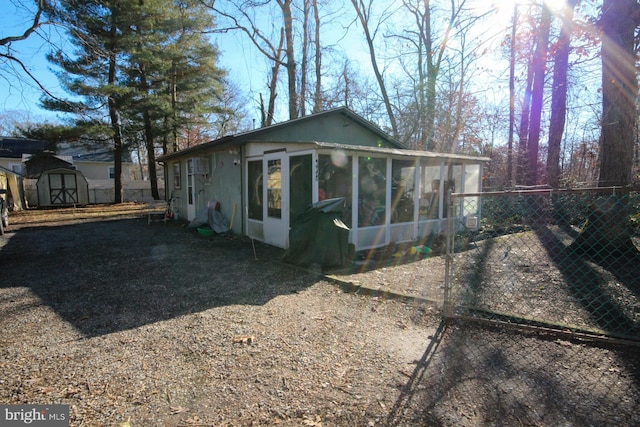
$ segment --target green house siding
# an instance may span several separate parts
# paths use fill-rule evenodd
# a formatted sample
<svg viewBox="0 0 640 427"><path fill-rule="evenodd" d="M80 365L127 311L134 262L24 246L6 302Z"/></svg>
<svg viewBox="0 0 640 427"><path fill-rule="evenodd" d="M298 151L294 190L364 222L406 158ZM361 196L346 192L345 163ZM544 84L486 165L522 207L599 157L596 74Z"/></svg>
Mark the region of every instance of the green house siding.
<svg viewBox="0 0 640 427"><path fill-rule="evenodd" d="M397 144L393 144L390 140L372 131L349 117L339 114L321 117L314 121L293 122L287 126L279 127L265 132L261 134L259 139L262 141L277 141L281 142L286 141L314 141L374 147L382 147L386 148L397 147Z"/></svg>

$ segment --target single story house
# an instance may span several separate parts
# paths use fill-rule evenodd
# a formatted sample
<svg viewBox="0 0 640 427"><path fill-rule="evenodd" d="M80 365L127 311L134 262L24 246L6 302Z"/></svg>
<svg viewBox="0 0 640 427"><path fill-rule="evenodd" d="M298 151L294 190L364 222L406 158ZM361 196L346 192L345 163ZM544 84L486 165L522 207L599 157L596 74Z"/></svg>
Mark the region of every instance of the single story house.
<svg viewBox="0 0 640 427"><path fill-rule="evenodd" d="M220 206L221 214L230 221L231 231L282 248L288 248L290 226L313 203L332 198L345 198L343 221L349 228L349 241L358 251L395 243L412 241L445 230L447 213L446 205L448 192L480 192L483 164L489 159L470 156L409 150L378 127L346 108L338 108L270 126L222 138L159 157L158 161L164 165L166 192L171 197L180 217L191 220L209 206ZM479 215L479 212L463 212L463 215Z"/></svg>

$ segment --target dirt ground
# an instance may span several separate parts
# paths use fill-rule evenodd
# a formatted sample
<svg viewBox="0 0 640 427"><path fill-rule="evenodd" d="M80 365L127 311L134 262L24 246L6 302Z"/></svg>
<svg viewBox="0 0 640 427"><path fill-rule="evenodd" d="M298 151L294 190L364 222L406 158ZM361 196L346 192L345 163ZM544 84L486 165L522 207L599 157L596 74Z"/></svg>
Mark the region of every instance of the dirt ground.
<svg viewBox="0 0 640 427"><path fill-rule="evenodd" d="M434 258L369 269L356 262L350 269L334 271L332 277L280 263L282 251L250 240L227 236L204 237L178 223L147 222L146 205L122 205L12 213L7 233L0 238L0 402L4 404L69 404L72 426L239 426L258 425L323 426L630 425L640 425L640 354L635 348L597 345L550 335L543 336L466 324L441 322L442 262ZM390 297L388 290L423 299ZM351 282L355 286L338 286L337 282Z"/></svg>

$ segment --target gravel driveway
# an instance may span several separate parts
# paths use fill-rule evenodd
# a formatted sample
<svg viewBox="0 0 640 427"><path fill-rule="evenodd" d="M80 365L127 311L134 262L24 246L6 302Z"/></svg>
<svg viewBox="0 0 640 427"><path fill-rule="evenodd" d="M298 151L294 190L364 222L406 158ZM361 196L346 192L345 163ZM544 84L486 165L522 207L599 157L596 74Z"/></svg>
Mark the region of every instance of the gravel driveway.
<svg viewBox="0 0 640 427"><path fill-rule="evenodd" d="M231 426L264 425L313 426L440 425L638 425L639 355L636 350L598 347L552 338L542 338L494 329L442 324L436 305L347 292L320 274L280 264L281 250L243 239L226 237L205 238L175 223L148 222L140 206L25 212L13 217L7 234L0 238L0 332L0 402L15 404L70 404L71 426ZM420 262L357 274L358 285L372 284L373 288L401 283L402 290L437 297L440 283L420 285L425 279Z"/></svg>
<svg viewBox="0 0 640 427"><path fill-rule="evenodd" d="M294 425L356 425L381 422L398 397L400 388L424 352L437 325L437 317L424 315L432 309L346 293L316 274L279 264L280 250L251 241L226 237L206 238L177 225L158 222L148 225L146 217L135 211L101 219L83 215L82 210L57 218L54 210L38 223L30 223L28 217L12 217L13 226L0 242L0 268L3 274L0 289L1 330L0 359L3 374L0 384L0 400L4 403L62 403L71 405L71 425L111 426L128 421L134 426L163 425L271 425L275 423Z"/></svg>

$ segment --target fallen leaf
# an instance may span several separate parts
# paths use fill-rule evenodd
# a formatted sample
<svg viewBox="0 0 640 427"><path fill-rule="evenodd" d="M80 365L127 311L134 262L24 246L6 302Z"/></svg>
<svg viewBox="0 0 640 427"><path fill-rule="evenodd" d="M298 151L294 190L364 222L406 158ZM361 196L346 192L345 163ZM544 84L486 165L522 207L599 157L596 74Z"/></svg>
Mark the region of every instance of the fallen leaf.
<svg viewBox="0 0 640 427"><path fill-rule="evenodd" d="M304 416L303 421L303 425L309 427L321 427L323 426L319 415L316 415L315 419L313 419L307 416Z"/></svg>
<svg viewBox="0 0 640 427"><path fill-rule="evenodd" d="M175 407L170 407L171 413L171 415L174 415L182 413L188 412L188 409L181 406L173 406Z"/></svg>
<svg viewBox="0 0 640 427"><path fill-rule="evenodd" d="M44 394L48 394L53 392L55 389L54 387L50 387L42 386L37 388L38 391Z"/></svg>
<svg viewBox="0 0 640 427"><path fill-rule="evenodd" d="M243 335L245 336L237 336L233 338L233 343L238 343L251 345L255 340L254 336Z"/></svg>

